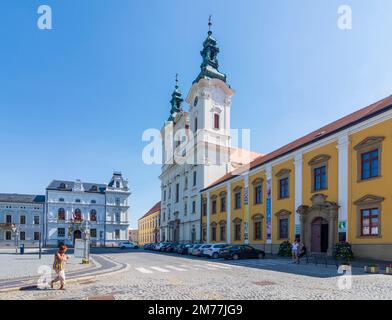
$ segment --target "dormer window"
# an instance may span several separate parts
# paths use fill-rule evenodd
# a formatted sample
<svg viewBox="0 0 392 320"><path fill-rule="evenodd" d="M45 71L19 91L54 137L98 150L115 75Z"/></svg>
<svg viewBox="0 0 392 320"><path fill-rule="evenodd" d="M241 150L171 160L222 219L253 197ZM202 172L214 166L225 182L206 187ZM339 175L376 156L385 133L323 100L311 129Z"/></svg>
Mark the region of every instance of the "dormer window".
<svg viewBox="0 0 392 320"><path fill-rule="evenodd" d="M62 189L66 189L66 187L65 183L60 183L59 188Z"/></svg>
<svg viewBox="0 0 392 320"><path fill-rule="evenodd" d="M91 191L95 192L98 191L98 187L95 185L94 184L91 188Z"/></svg>

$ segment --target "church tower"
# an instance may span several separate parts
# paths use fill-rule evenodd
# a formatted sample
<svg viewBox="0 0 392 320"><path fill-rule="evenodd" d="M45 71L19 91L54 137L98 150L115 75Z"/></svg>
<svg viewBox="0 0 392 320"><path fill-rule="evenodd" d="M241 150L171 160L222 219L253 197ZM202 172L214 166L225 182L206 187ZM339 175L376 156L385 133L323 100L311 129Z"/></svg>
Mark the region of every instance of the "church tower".
<svg viewBox="0 0 392 320"><path fill-rule="evenodd" d="M197 147L199 151L203 149L205 162L207 164L212 162L221 167L220 163L226 163L224 172L220 172L223 176L229 169L229 157L231 144L230 137L230 118L231 100L234 92L227 83L227 78L225 74L219 71L219 65L217 56L219 52L219 48L217 45L217 40L213 37L211 29L211 16L208 23L209 29L207 37L203 43L203 48L200 53L202 57L202 62L200 66L200 72L194 81L185 101L190 105L189 114L189 119L190 129L194 134L198 142Z"/></svg>

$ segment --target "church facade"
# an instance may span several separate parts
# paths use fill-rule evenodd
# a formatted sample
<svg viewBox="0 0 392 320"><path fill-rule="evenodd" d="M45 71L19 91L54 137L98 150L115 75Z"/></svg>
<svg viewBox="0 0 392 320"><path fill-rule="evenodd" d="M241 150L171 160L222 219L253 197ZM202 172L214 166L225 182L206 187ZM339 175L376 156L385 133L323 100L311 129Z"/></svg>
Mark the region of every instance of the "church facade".
<svg viewBox="0 0 392 320"><path fill-rule="evenodd" d="M247 162L249 158L257 155L244 151L238 156L238 149L231 147L230 120L231 102L234 92L227 82L226 75L220 72L217 56L219 52L216 40L209 31L201 52L202 62L199 74L193 82L185 101L190 106L186 112L183 107L184 100L178 86L178 80L172 94L170 115L161 130L163 141L163 163L160 177L161 183L161 218L160 237L161 241L192 242L201 242L201 208L202 204L200 191L222 176L239 166Z"/></svg>

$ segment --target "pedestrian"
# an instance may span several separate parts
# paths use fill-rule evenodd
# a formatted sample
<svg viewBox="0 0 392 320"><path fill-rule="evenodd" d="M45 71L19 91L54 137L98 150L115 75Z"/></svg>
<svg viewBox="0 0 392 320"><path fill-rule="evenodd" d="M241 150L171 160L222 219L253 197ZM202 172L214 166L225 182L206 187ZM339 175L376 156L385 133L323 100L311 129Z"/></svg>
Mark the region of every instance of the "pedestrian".
<svg viewBox="0 0 392 320"><path fill-rule="evenodd" d="M306 256L307 252L307 249L305 245L303 244L305 243L300 242L299 247L298 258L298 262L299 264L300 259L305 256Z"/></svg>
<svg viewBox="0 0 392 320"><path fill-rule="evenodd" d="M53 268L56 273L57 277L53 280L51 282L51 288L53 289L55 283L59 281L60 281L60 290L65 290L64 285L65 287L65 263L68 258L65 254L68 248L64 245L61 245L55 255L54 258Z"/></svg>
<svg viewBox="0 0 392 320"><path fill-rule="evenodd" d="M291 248L292 254L293 263L298 263L298 253L299 243L297 239L295 239L295 241L293 243Z"/></svg>

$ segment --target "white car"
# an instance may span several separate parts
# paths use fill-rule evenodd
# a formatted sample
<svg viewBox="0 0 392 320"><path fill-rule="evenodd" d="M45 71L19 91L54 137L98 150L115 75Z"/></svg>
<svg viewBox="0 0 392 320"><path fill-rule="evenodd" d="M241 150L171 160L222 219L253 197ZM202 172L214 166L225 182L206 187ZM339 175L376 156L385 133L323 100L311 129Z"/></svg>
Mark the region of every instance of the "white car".
<svg viewBox="0 0 392 320"><path fill-rule="evenodd" d="M124 249L130 248L131 249L137 249L139 248L137 244L127 241L128 242L120 242L119 244L119 248Z"/></svg>
<svg viewBox="0 0 392 320"><path fill-rule="evenodd" d="M216 259L220 256L219 255L220 250L227 246L226 244L213 244L209 247L204 249L202 253L202 255L207 257Z"/></svg>

